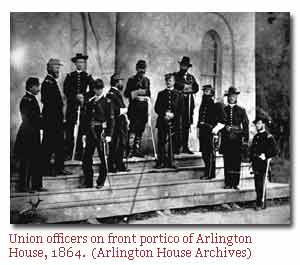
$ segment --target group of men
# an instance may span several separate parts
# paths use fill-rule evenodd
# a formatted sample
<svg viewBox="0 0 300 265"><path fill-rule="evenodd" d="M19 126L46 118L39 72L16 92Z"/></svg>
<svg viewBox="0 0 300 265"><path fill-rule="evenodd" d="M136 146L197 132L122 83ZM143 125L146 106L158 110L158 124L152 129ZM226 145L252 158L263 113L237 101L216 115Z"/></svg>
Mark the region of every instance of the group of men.
<svg viewBox="0 0 300 265"><path fill-rule="evenodd" d="M97 180L97 189L103 187L108 172L127 171L123 157L144 156L141 148L142 138L146 125L149 120L151 91L149 78L145 76L147 66L145 60L139 60L136 65L136 74L129 78L124 92L124 96L130 101L127 109L123 98L123 79L117 72L110 77L110 89L106 95L104 91L104 82L100 79L95 79L85 71L88 55L78 54L70 60L76 65L76 70L68 74L64 80L63 91L66 98L66 113L64 122L63 107L63 99L57 81L61 64L58 59L50 59L47 64L47 74L41 86L41 100L43 107L41 114L36 96L39 92L39 79L31 77L26 82L26 93L20 104L20 110L22 117L22 123L18 133L15 145L15 152L20 161L20 191L44 191L42 180L42 175L66 175L71 173L64 169L64 160L72 158L81 160L84 174L84 181L80 187L93 187L93 156L96 148L99 155L100 161L99 176ZM234 87L230 87L226 93L228 104L215 102L215 89L210 85L204 85L202 89L203 93L197 125L201 151L205 165L205 173L202 179L215 179L216 150L223 154L224 160L225 189L238 189L240 177L241 157L241 150L243 145L248 144L249 134L249 123L245 109L237 105L237 96L240 92ZM174 73L165 74L166 88L159 92L155 101L154 110L158 116L156 124L158 150L156 168L170 167L175 168L174 154L184 153L193 154L188 145L190 127L193 122L193 116L195 105L194 96L199 90L199 86L194 76L187 71L192 67L189 57L184 56L179 62L180 70ZM257 126L258 132L253 141L251 149L251 155L258 193L258 206L262 199L261 191L262 181L262 175L267 165L266 161L276 154L275 146L273 137L265 131L265 118L259 117L254 121ZM51 167L51 158L54 153L54 168ZM40 130L43 130L42 143L40 139Z"/></svg>

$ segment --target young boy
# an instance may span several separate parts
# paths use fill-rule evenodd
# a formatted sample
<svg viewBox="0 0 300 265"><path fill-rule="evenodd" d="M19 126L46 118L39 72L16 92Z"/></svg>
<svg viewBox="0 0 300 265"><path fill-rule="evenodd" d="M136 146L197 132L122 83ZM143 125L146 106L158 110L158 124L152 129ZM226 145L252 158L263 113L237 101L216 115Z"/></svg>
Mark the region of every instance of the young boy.
<svg viewBox="0 0 300 265"><path fill-rule="evenodd" d="M14 151L17 158L20 162L19 174L20 178L18 189L18 191L22 192L47 191L42 187L41 158L41 146L40 129L42 128L40 107L36 98L40 90L39 78L29 77L26 82L26 92L20 103L20 111L22 118L22 122L17 135Z"/></svg>
<svg viewBox="0 0 300 265"><path fill-rule="evenodd" d="M175 127L176 129L177 119L181 105L181 97L180 92L174 89L175 79L173 74L165 74L165 80L167 88L159 92L157 98L154 109L158 115L157 122L156 126L158 130L158 159L157 163L155 167L158 168L170 167L171 168L176 168L174 161Z"/></svg>
<svg viewBox="0 0 300 265"><path fill-rule="evenodd" d="M260 116L256 118L253 122L256 126L257 134L254 136L252 144L250 148L250 158L252 165L254 175L255 183L255 188L257 196L256 203L256 210L260 210L266 205L263 205L263 193L265 181L266 174L267 160L270 158L274 157L277 153L275 141L272 135L266 131L265 127L268 121L266 118Z"/></svg>
<svg viewBox="0 0 300 265"><path fill-rule="evenodd" d="M100 189L100 188L104 186L107 174L107 165L104 149L105 142L109 143L111 140L111 135L113 126L114 116L112 105L110 100L104 96L103 92L104 84L101 79L96 79L94 83L94 88L95 96L90 99L87 104L86 109L86 118L84 126L83 134L85 137L86 145L83 157L83 164L82 164L84 175L84 184L79 187L84 188L93 188L93 156L96 147L98 152L99 156L101 162L99 168L99 176L97 180L97 184L96 188Z"/></svg>

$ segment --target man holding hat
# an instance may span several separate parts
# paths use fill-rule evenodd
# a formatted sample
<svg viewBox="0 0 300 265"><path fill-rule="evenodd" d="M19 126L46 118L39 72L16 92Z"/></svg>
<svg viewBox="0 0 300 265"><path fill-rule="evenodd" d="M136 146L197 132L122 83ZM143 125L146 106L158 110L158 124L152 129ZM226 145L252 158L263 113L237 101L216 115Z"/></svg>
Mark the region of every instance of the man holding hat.
<svg viewBox="0 0 300 265"><path fill-rule="evenodd" d="M42 144L44 155L44 168L48 173L56 175L66 175L70 173L64 170L64 152L63 148L64 144L63 116L63 101L58 84L56 80L59 76L59 72L61 64L60 60L51 58L47 64L47 70L48 74L44 80L41 87L41 99L43 106L42 114L43 118L43 129L44 127ZM55 158L54 172L50 172L51 168L50 165L51 157L54 152Z"/></svg>
<svg viewBox="0 0 300 265"><path fill-rule="evenodd" d="M106 98L103 93L104 84L101 79L96 79L93 86L94 87L95 97L90 98L86 105L86 118L83 125L83 134L86 141L86 146L85 151L83 157L83 161L82 166L84 174L84 184L79 187L89 188L93 187L93 179L94 175L93 170L93 157L96 147L100 158L99 175L97 181L97 188L101 188L104 184L106 179L107 173L107 164L105 154L105 143L109 143L111 140L112 131L114 126L114 116L113 107L110 99Z"/></svg>
<svg viewBox="0 0 300 265"><path fill-rule="evenodd" d="M217 136L219 132L225 125L225 115L223 107L221 103L215 103L214 100L215 91L213 87L209 84L210 85L204 85L202 88L203 93L202 100L199 110L198 125L197 123L198 130L198 134L200 145L200 150L202 153L202 157L204 161L205 165L205 175L200 179L211 179L215 178L216 159L214 141L214 137L218 137Z"/></svg>
<svg viewBox="0 0 300 265"><path fill-rule="evenodd" d="M79 112L79 108L83 108L84 104L94 95L93 86L93 80L92 76L85 71L86 67L86 63L88 56L77 52L76 56L70 60L75 64L76 70L68 74L67 75L64 82L63 89L67 101L66 118L66 134L65 145L67 153L67 157L71 159L72 155L74 146L74 128L78 118ZM81 159L83 149L82 142L82 133L81 126L79 126L77 141L76 146L76 158ZM82 122L82 114L80 118Z"/></svg>
<svg viewBox="0 0 300 265"><path fill-rule="evenodd" d="M269 122L267 118L262 116L257 116L253 122L256 127L257 133L254 137L250 149L250 160L252 163L252 167L254 175L255 184L255 188L257 196L256 201L256 209L259 210L266 206L263 204L263 191L264 189L267 166L267 160L272 157L276 156L277 152L276 145L274 138L271 134L267 132L265 126Z"/></svg>
<svg viewBox="0 0 300 265"><path fill-rule="evenodd" d="M108 93L107 97L111 102L113 107L114 121L115 126L112 131L112 139L109 146L108 167L108 171L111 172L124 171L128 171L123 161L124 153L126 149L128 133L127 125L128 127L127 118L127 109L123 100L121 92L123 89L123 78L118 74L116 73L111 76L110 82L111 88Z"/></svg>
<svg viewBox="0 0 300 265"><path fill-rule="evenodd" d="M240 179L241 156L242 144L248 144L249 134L249 123L247 115L245 109L237 105L237 95L241 93L234 87L230 87L226 93L228 104L225 108L225 127L222 131L222 138L221 142L220 153L223 153L224 164L225 182L225 189L229 189L233 188L237 190L239 189L238 187Z"/></svg>
<svg viewBox="0 0 300 265"><path fill-rule="evenodd" d="M142 60L139 60L136 65L137 74L129 78L127 84L126 88L123 95L129 99L128 118L130 122L129 129L129 142L128 146L129 148L128 153L128 157L132 157L134 155L139 157L143 157L143 154L141 152L141 147L142 135L145 129L146 124L148 120L148 102L151 96L150 91L150 80L145 76L146 68L146 61Z"/></svg>
<svg viewBox="0 0 300 265"><path fill-rule="evenodd" d="M199 91L199 87L197 82L194 76L187 72L193 66L190 62L190 58L185 56L178 62L180 66L180 70L174 74L175 78L175 89L180 92L183 98L183 108L181 113L179 113L179 123L176 129L176 140L175 153L179 153L181 148L183 153L194 154L190 150L188 146L189 133L190 127L193 122L193 113L195 105L194 98L193 94L197 93Z"/></svg>

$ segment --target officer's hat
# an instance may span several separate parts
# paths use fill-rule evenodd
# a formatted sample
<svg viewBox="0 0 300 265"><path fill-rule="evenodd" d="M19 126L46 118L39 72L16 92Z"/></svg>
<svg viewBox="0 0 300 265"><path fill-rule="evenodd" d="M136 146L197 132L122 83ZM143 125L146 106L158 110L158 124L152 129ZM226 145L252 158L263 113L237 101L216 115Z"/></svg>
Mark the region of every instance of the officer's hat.
<svg viewBox="0 0 300 265"><path fill-rule="evenodd" d="M25 89L27 90L36 85L37 86L41 85L40 84L39 79L35 77L29 77L26 81Z"/></svg>
<svg viewBox="0 0 300 265"><path fill-rule="evenodd" d="M48 62L47 61L47 66L59 65L62 66L63 65L59 59L54 58L50 58Z"/></svg>
<svg viewBox="0 0 300 265"><path fill-rule="evenodd" d="M121 77L119 73L115 73L111 76L111 80L110 78L111 82L115 82L119 80L123 80L125 79Z"/></svg>
<svg viewBox="0 0 300 265"><path fill-rule="evenodd" d="M254 121L253 120L253 124L255 124L260 121L262 121L264 124L269 125L271 122L269 118L264 115L256 115L256 117Z"/></svg>
<svg viewBox="0 0 300 265"><path fill-rule="evenodd" d="M234 94L240 94L240 92L236 87L230 86L232 87L229 87L228 91L225 92L224 96L228 96Z"/></svg>
<svg viewBox="0 0 300 265"><path fill-rule="evenodd" d="M174 73L168 73L164 75L165 81L169 80L171 77L174 77Z"/></svg>
<svg viewBox="0 0 300 265"><path fill-rule="evenodd" d="M136 68L145 69L146 69L147 65L146 66L146 61L144 60L138 60L138 62L136 64Z"/></svg>
<svg viewBox="0 0 300 265"><path fill-rule="evenodd" d="M82 59L87 60L88 58L88 56L86 55L81 54L83 53L76 53L76 56L72 58L71 59L71 60L74 64L77 60L78 59Z"/></svg>
<svg viewBox="0 0 300 265"><path fill-rule="evenodd" d="M190 58L186 56L183 56L182 60L177 62L181 65L184 65L190 67L192 67L192 64L190 62Z"/></svg>
<svg viewBox="0 0 300 265"><path fill-rule="evenodd" d="M205 90L210 90L212 95L216 94L215 93L215 89L209 84L205 85L203 85L202 88L203 92Z"/></svg>
<svg viewBox="0 0 300 265"><path fill-rule="evenodd" d="M102 79L96 79L94 82L94 88L97 89L103 89L104 87L104 83Z"/></svg>

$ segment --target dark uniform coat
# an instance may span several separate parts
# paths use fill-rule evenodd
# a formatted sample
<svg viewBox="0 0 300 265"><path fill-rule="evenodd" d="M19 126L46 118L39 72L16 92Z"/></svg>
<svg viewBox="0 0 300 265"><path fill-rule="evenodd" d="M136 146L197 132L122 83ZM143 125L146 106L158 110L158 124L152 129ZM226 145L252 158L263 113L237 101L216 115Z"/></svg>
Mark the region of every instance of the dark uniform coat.
<svg viewBox="0 0 300 265"><path fill-rule="evenodd" d="M93 89L93 77L84 71L79 72L75 71L74 71L66 75L63 87L63 90L67 100L67 104L66 117L67 122L74 123L75 125L77 118L77 111L79 103L76 97L78 93L83 95L85 100L83 101L87 102L94 94Z"/></svg>
<svg viewBox="0 0 300 265"><path fill-rule="evenodd" d="M98 185L103 185L107 176L107 172L104 149L104 141L103 137L108 136L112 136L114 125L114 114L113 107L111 103L111 100L103 96L99 98L95 96L90 99L87 103L86 110L86 119L83 128L83 135L86 135L86 148L84 153L82 166L83 168L85 182L84 184L88 187L93 187L93 156L96 147L98 152L101 163L99 166L99 176L97 182Z"/></svg>
<svg viewBox="0 0 300 265"><path fill-rule="evenodd" d="M129 99L128 113L128 117L130 121L134 121L138 120L145 124L147 123L148 117L148 104L146 100L140 101L140 100L136 98L132 98L132 92L138 90L143 90L143 92L139 94L142 96L149 97L149 99L151 95L150 90L150 81L147 77L143 77L140 79L138 75L131 76L128 80L126 88L124 92L124 96Z"/></svg>
<svg viewBox="0 0 300 265"><path fill-rule="evenodd" d="M29 188L38 189L42 187L41 157L41 142L40 138L41 120L41 115L39 105L34 95L33 95L28 92L26 92L22 99L20 103L20 110L22 118L22 122L17 135L14 151L17 158L20 162L19 173L20 180L18 186L18 190L23 191L28 191ZM31 186L30 188L30 178L31 180Z"/></svg>
<svg viewBox="0 0 300 265"><path fill-rule="evenodd" d="M107 94L107 98L111 100L113 110L114 118L114 127L112 133L112 140L109 146L110 151L108 161L109 170L124 170L125 166L123 162L123 158L127 143L128 132L127 125L128 127L126 116L124 115L120 115L120 109L126 107L121 93L117 88L111 88Z"/></svg>
<svg viewBox="0 0 300 265"><path fill-rule="evenodd" d="M265 132L258 133L254 136L252 144L250 148L250 161L252 162L252 166L254 174L255 183L255 187L257 195L257 201L256 199L257 206L263 206L262 203L263 192L265 176L266 172L267 160L269 158L276 156L277 152L276 144L273 136L269 132L263 131ZM266 160L262 160L259 156L262 154L265 154Z"/></svg>
<svg viewBox="0 0 300 265"><path fill-rule="evenodd" d="M232 105L234 106L227 105L224 110L225 110L225 127L222 131L222 135L220 151L223 155L224 161L225 186L232 187L237 187L239 184L240 176L241 158L242 146L243 142L248 143L249 135L249 123L247 115L245 109L237 105Z"/></svg>

